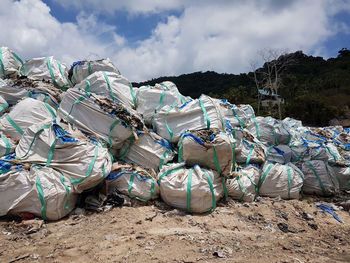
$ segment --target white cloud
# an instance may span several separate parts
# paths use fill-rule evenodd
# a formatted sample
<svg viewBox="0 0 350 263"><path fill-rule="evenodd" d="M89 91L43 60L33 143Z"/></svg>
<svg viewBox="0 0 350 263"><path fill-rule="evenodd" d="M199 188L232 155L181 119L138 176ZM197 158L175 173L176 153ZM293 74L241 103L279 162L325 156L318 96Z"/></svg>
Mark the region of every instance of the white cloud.
<svg viewBox="0 0 350 263"><path fill-rule="evenodd" d="M153 1L107 1L77 0L73 1L63 0L59 2L68 8L76 8L78 14L76 23L61 23L51 15L49 7L39 0L1 0L0 5L0 21L3 30L0 36L0 43L14 49L25 58L52 55L69 64L74 61L85 58L92 59L103 57L110 57L125 76L133 81L140 81L166 75L175 75L197 71L214 70L218 72L237 73L248 71L249 61L256 57L257 50L268 47L275 48L286 48L291 51L300 50L310 53L327 55L323 42L338 32L348 32L349 28L345 23L335 21L332 17L340 11L350 12L350 1L312 0L278 1L276 0L248 1L239 0L235 1L193 1L177 0L165 1L161 0ZM152 15L171 10L182 10L180 16L169 16L166 22L159 23L148 38L136 43L130 43L120 34L118 25L109 25L97 20L99 14L112 15L115 10L125 10L133 16L142 15Z"/></svg>

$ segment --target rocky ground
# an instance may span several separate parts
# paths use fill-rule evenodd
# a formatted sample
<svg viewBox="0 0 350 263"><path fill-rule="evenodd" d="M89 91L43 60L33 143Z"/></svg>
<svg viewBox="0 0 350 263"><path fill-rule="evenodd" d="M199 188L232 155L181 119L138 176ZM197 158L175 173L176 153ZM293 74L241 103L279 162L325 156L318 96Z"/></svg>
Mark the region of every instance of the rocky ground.
<svg viewBox="0 0 350 263"><path fill-rule="evenodd" d="M314 203L318 201L337 202L333 199L317 199L305 196L302 200L285 200L265 198L253 203L242 203L231 200L221 204L211 215L190 215L157 201L144 205L134 203L132 207L123 206L99 213L88 213L84 215L72 215L57 222L44 222L40 220L19 221L3 218L0 222L0 262L195 262L350 262L350 216L347 210L336 211L343 224L334 219L332 215L321 213Z"/></svg>

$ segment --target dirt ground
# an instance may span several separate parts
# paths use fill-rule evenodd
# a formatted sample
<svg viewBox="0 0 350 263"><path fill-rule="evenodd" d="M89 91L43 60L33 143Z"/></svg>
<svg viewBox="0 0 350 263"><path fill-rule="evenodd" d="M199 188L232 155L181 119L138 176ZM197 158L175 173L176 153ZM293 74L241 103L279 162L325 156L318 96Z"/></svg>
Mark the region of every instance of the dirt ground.
<svg viewBox="0 0 350 263"><path fill-rule="evenodd" d="M45 222L40 228L33 226L23 226L18 222L3 218L0 222L0 262L194 262L350 262L350 214L346 211L336 211L337 215L344 223L339 223L329 214L320 213L314 203L315 199L305 196L303 200L284 200L265 198L253 203L242 203L231 200L221 204L211 215L190 215L170 207L159 201L144 205L135 204L131 207L117 207L105 212L82 215L72 215L56 222Z"/></svg>

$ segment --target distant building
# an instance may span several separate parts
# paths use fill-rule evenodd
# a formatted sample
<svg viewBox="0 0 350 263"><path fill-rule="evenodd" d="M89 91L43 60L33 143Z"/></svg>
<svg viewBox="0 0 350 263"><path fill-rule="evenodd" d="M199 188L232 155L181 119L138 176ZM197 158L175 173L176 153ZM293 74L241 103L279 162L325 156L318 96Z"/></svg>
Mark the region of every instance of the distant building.
<svg viewBox="0 0 350 263"><path fill-rule="evenodd" d="M278 94L272 93L268 91L261 89L259 89L259 93L261 97L261 103L262 107L269 107L273 106L278 105L278 102L280 102L280 104L284 104L285 102L284 98L281 98Z"/></svg>

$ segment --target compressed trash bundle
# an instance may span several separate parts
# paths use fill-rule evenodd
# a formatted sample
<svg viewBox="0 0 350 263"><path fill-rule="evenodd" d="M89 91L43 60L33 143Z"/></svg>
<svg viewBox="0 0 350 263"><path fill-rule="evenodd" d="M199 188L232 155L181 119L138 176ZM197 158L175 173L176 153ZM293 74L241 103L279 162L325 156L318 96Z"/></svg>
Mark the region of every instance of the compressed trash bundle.
<svg viewBox="0 0 350 263"><path fill-rule="evenodd" d="M270 146L265 148L267 148L265 152L266 152L266 160L270 162L275 163L285 164L291 162L292 155L292 151L288 145L280 145L276 146Z"/></svg>
<svg viewBox="0 0 350 263"><path fill-rule="evenodd" d="M302 172L292 163L288 163L285 165L277 163L273 164L273 163L266 162L263 167L262 171L262 175L258 185L259 195L264 196L275 197L279 196L283 199L298 199L301 189L302 189L304 177Z"/></svg>
<svg viewBox="0 0 350 263"><path fill-rule="evenodd" d="M247 202L251 202L254 201L257 194L257 189L260 178L261 168L255 165L250 164L233 173L231 177L226 180L226 185L227 191L229 196L235 199Z"/></svg>
<svg viewBox="0 0 350 263"><path fill-rule="evenodd" d="M183 161L190 166L197 164L205 168L216 170L219 174L226 175L230 174L234 168L235 162L234 140L232 136L217 129L212 129L208 130L188 131L182 134L178 144L179 149L178 156L178 163Z"/></svg>
<svg viewBox="0 0 350 263"><path fill-rule="evenodd" d="M45 103L31 98L26 98L15 105L10 112L4 115L0 119L0 132L14 139L20 139L23 134L28 127L36 123L43 121L47 119L52 120L56 118L56 111L52 107Z"/></svg>
<svg viewBox="0 0 350 263"><path fill-rule="evenodd" d="M188 101L185 97L181 95L175 84L169 81L160 83L153 86L143 86L137 89L137 92L135 93L137 104L137 112L143 115L145 123L151 124L155 114L165 106L179 106Z"/></svg>
<svg viewBox="0 0 350 263"><path fill-rule="evenodd" d="M0 132L0 157L13 153L15 151L16 145L15 141L14 141L9 137L8 137Z"/></svg>
<svg viewBox="0 0 350 263"><path fill-rule="evenodd" d="M151 131L149 132L139 132L137 136L138 138L136 141L134 137L125 142L122 148L120 149L118 159L125 161L125 162L141 166L145 168L149 168L157 171L162 168L162 166L172 160L173 160L175 154L171 146L168 141L164 139L155 133Z"/></svg>
<svg viewBox="0 0 350 263"><path fill-rule="evenodd" d="M241 140L235 148L236 162L238 163L247 164L251 163L258 164L265 162L265 154L260 142L253 137L249 132L244 130L243 132L242 130L242 136Z"/></svg>
<svg viewBox="0 0 350 263"><path fill-rule="evenodd" d="M22 65L23 65L23 61L11 50L7 47L0 47L0 78L14 78L18 76L19 75L19 71Z"/></svg>
<svg viewBox="0 0 350 263"><path fill-rule="evenodd" d="M120 149L126 140L133 137L137 130L142 131L144 130L144 124L141 117L136 113L138 112L126 108L120 103L114 102L104 97L90 93L85 92L79 89L73 88L68 90L62 100L57 113L60 118L65 119L74 124L78 128L87 133L92 134L104 140L116 149Z"/></svg>
<svg viewBox="0 0 350 263"><path fill-rule="evenodd" d="M230 125L233 127L239 127L246 128L247 126L254 117L255 119L255 114L253 108L249 105L239 105L237 106L228 102L228 101L223 99L221 100L215 100L215 101L220 112L222 118L225 120L229 121Z"/></svg>
<svg viewBox="0 0 350 263"><path fill-rule="evenodd" d="M74 137L54 121L49 120L32 125L28 128L23 135L16 149L16 156L23 162L28 163L34 163L48 166L55 169L60 172L69 179L75 190L79 192L93 187L102 181L105 176L109 174L112 164L111 158L107 149L98 144L83 138L78 139Z"/></svg>
<svg viewBox="0 0 350 263"><path fill-rule="evenodd" d="M303 189L304 193L309 194L314 194L322 196L328 196L337 193L339 190L339 184L332 168L325 161L317 160L313 160L309 161L305 161L300 164L302 171L304 175L304 184Z"/></svg>
<svg viewBox="0 0 350 263"><path fill-rule="evenodd" d="M331 166L338 181L340 190L342 190L346 191L350 190L350 164L341 166L336 165L334 167L333 165Z"/></svg>
<svg viewBox="0 0 350 263"><path fill-rule="evenodd" d="M74 63L70 70L71 82L72 80L73 85L80 83L82 81L90 75L97 71L112 72L119 74L117 75L122 75L119 71L113 64L110 60L109 58L105 59L104 59L92 61L78 61Z"/></svg>
<svg viewBox="0 0 350 263"><path fill-rule="evenodd" d="M163 201L169 205L181 209L186 210L189 212L201 213L214 211L216 207L216 203L224 194L225 185L224 178L222 177L216 172L212 170L202 169L197 165L191 168L186 168L183 162L164 166L163 167L157 176L160 189L160 194Z"/></svg>
<svg viewBox="0 0 350 263"><path fill-rule="evenodd" d="M108 98L114 101L120 102L124 105L132 109L134 106L135 97L132 85L126 78L119 74L114 72L97 71L89 76L73 88L79 88L86 91Z"/></svg>
<svg viewBox="0 0 350 263"><path fill-rule="evenodd" d="M66 90L70 88L70 84L68 80L68 73L65 65L56 60L51 56L49 57L34 58L25 62L21 69L22 73L30 79L35 80L43 80L52 82L56 88L58 88L62 90Z"/></svg>
<svg viewBox="0 0 350 263"><path fill-rule="evenodd" d="M28 169L21 165L13 166L11 163L0 161L1 168L0 181L1 202L0 203L0 217L8 214L13 215L17 215L23 212L31 213L46 220L57 220L67 215L75 206L77 195L74 191L67 177L63 176L60 172L48 167L44 167L37 165L33 165Z"/></svg>
<svg viewBox="0 0 350 263"><path fill-rule="evenodd" d="M159 187L155 178L156 177L154 173L143 168L130 165L127 164L123 165L116 163L113 164L112 172L106 178L106 184L109 193L115 190L117 190L123 194L127 195L132 198L145 202L151 200L159 198Z"/></svg>
<svg viewBox="0 0 350 263"><path fill-rule="evenodd" d="M187 130L198 130L214 128L223 130L222 122L220 118L220 114L212 98L202 94L200 98L186 103L180 107L170 106L165 106L159 111L155 115L152 122L153 128L155 129L156 133L173 143L177 143L180 138L182 133Z"/></svg>

